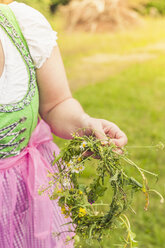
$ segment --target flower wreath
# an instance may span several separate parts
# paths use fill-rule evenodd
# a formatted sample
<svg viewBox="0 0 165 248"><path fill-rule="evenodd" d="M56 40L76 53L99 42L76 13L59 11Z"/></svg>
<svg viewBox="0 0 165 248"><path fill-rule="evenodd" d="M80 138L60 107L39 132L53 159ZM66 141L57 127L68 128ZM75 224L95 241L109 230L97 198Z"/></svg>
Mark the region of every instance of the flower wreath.
<svg viewBox="0 0 165 248"><path fill-rule="evenodd" d="M145 196L145 210L147 210L149 202L149 192L150 192L144 172L157 176L157 175L139 167L133 162L127 158L125 150L122 154L117 152L115 144L108 145L92 136L85 136L81 137L74 134L72 140L70 140L55 159L53 163L57 165L59 171L53 174L49 172L48 177L52 178L50 179L48 188L42 190L42 192L49 188L53 187L53 191L49 192L49 196L51 200L58 199L58 203L61 208L62 214L64 214L66 218L71 217L72 222L67 223L72 223L75 228L75 236L71 238L67 235L67 241L74 238L75 242L75 246L80 247L80 237L89 243L96 239L100 242L104 234L107 234L107 230L111 230L123 225L127 228L127 238L125 239L126 245L130 245L130 247L136 247L137 243L134 239L135 235L131 232L128 218L124 213L127 208L131 206L131 200L135 192L142 191ZM87 185L83 183L79 184L79 179L85 168L92 160L94 160L96 172L92 179L91 183ZM142 184L134 178L128 175L126 171L126 163L136 168L142 177ZM99 199L104 196L104 194L110 186L113 192L111 202L105 203ZM163 203L163 197L156 190L151 190L159 194ZM90 150L90 155L86 155Z"/></svg>

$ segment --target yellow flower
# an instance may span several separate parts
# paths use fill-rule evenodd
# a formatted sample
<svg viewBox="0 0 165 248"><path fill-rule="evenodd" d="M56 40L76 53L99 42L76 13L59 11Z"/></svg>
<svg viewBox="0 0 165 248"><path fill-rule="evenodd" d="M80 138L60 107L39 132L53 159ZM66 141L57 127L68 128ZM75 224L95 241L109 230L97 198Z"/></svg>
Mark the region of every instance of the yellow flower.
<svg viewBox="0 0 165 248"><path fill-rule="evenodd" d="M70 167L72 165L69 163L67 163L67 167Z"/></svg>
<svg viewBox="0 0 165 248"><path fill-rule="evenodd" d="M82 160L81 156L80 158L79 156L78 161L81 162Z"/></svg>
<svg viewBox="0 0 165 248"><path fill-rule="evenodd" d="M64 205L61 209L62 214L64 214L65 215L67 211L66 210L65 206Z"/></svg>
<svg viewBox="0 0 165 248"><path fill-rule="evenodd" d="M78 170L79 169L81 171L83 171L84 167L85 166L79 166Z"/></svg>
<svg viewBox="0 0 165 248"><path fill-rule="evenodd" d="M105 146L106 142L105 144L105 141L101 141L101 145L104 146Z"/></svg>
<svg viewBox="0 0 165 248"><path fill-rule="evenodd" d="M57 193L62 193L64 191L62 189L58 189Z"/></svg>
<svg viewBox="0 0 165 248"><path fill-rule="evenodd" d="M85 216L87 214L86 209L82 208L80 208L79 211L79 215L77 216L81 217Z"/></svg>
<svg viewBox="0 0 165 248"><path fill-rule="evenodd" d="M72 166L73 165L73 161L71 159L68 163L67 161L66 164L68 168Z"/></svg>
<svg viewBox="0 0 165 248"><path fill-rule="evenodd" d="M62 211L66 210L64 204L61 209Z"/></svg>
<svg viewBox="0 0 165 248"><path fill-rule="evenodd" d="M84 141L80 146L80 149L83 150L84 150L87 144L88 143Z"/></svg>
<svg viewBox="0 0 165 248"><path fill-rule="evenodd" d="M64 218L69 218L70 217L68 213L67 216L66 214Z"/></svg>
<svg viewBox="0 0 165 248"><path fill-rule="evenodd" d="M80 190L79 189L79 194L82 195L84 193Z"/></svg>

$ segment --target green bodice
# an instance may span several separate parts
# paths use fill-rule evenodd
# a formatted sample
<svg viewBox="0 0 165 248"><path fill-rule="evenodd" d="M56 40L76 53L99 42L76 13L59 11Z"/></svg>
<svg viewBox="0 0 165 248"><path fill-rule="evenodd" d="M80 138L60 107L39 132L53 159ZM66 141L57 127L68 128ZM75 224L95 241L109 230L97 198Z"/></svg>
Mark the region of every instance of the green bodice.
<svg viewBox="0 0 165 248"><path fill-rule="evenodd" d="M36 76L35 67L28 48L25 38L24 38L14 14L8 5L0 4L0 28L3 28L21 55L27 69L29 77L28 91L22 100L17 102L13 104L0 104L0 159L4 158L17 155L21 152L22 149L26 147L29 141L32 132L37 125L38 113L38 107L39 103L38 90L36 80Z"/></svg>

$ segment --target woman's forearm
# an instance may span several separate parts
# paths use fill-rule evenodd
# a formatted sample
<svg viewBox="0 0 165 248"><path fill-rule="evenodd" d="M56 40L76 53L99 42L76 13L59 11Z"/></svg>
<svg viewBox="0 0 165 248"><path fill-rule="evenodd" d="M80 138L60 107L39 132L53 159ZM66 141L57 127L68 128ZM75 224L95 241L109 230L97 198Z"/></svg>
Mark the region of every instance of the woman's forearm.
<svg viewBox="0 0 165 248"><path fill-rule="evenodd" d="M78 101L72 98L64 68L59 49L58 47L55 47L52 52L51 56L44 64L41 68L37 70L37 79L40 99L39 112L41 116L50 126L53 133L61 138L68 139L72 138L72 134L79 129L79 135L88 135L92 134L99 139L107 140L107 136L111 138L111 141L120 147L124 146L127 142L127 138L125 134L113 123L109 121L102 119L92 118L86 114Z"/></svg>
<svg viewBox="0 0 165 248"><path fill-rule="evenodd" d="M75 99L73 98L69 98L60 103L50 110L43 118L50 126L52 131L55 135L65 139L71 139L72 137L72 133L76 131L77 129L82 128L84 127L85 119L86 118L88 118L88 116L84 111L82 107L79 102Z"/></svg>

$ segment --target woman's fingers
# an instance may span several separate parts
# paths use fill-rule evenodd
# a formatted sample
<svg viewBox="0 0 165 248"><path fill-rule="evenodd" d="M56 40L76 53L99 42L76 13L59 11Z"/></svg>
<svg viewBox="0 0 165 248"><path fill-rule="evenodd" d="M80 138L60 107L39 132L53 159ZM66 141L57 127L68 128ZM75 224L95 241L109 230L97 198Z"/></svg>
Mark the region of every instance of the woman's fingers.
<svg viewBox="0 0 165 248"><path fill-rule="evenodd" d="M99 119L91 118L91 116L88 120L87 129L86 131L87 135L90 134L94 135L97 139L103 140L107 140L107 137L103 128L101 121Z"/></svg>
<svg viewBox="0 0 165 248"><path fill-rule="evenodd" d="M122 147L126 145L128 140L127 141L127 137L124 133L121 137L113 139L111 139L111 142L115 144L117 146L122 148Z"/></svg>
<svg viewBox="0 0 165 248"><path fill-rule="evenodd" d="M114 143L116 146L121 147L125 146L126 145L128 141L127 137L124 132L120 130L120 129L116 124L109 122L105 121L104 126L104 128L106 135L110 137L111 138L110 142Z"/></svg>
<svg viewBox="0 0 165 248"><path fill-rule="evenodd" d="M114 143L116 146L121 148L127 144L127 137L123 131L121 131L119 127L115 124L109 121L102 119L98 119L90 117L88 117L86 122L87 129L86 130L86 135L95 135L96 138L102 140L105 145L108 141L108 137L110 138L110 142Z"/></svg>
<svg viewBox="0 0 165 248"><path fill-rule="evenodd" d="M105 134L103 129L101 128L97 129L95 129L94 133L97 139L104 140L105 140L106 142L107 138L106 134Z"/></svg>

